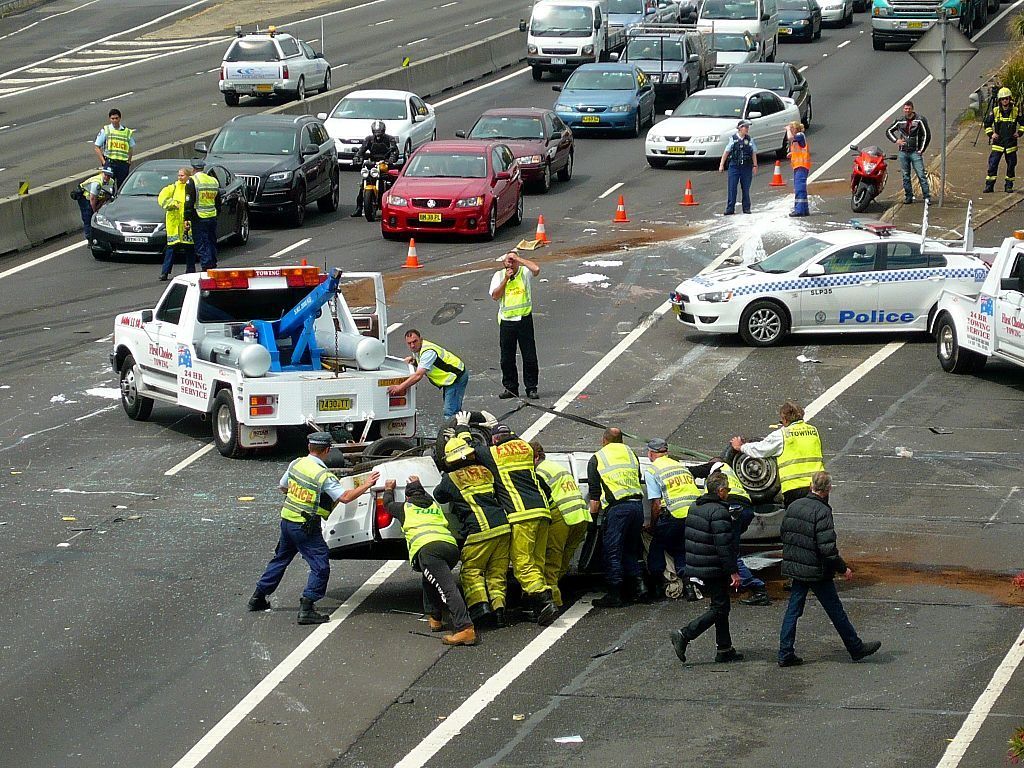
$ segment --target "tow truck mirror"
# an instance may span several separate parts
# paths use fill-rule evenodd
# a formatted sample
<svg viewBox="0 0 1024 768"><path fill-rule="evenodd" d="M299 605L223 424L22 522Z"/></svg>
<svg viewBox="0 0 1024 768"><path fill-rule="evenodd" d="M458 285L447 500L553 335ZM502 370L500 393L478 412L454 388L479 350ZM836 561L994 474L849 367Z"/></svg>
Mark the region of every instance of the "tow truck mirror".
<svg viewBox="0 0 1024 768"><path fill-rule="evenodd" d="M141 313L141 321L144 323L148 323L153 321L154 314L152 310L143 310Z"/></svg>
<svg viewBox="0 0 1024 768"><path fill-rule="evenodd" d="M825 274L825 268L821 263L816 263L808 266L805 270L802 276L809 277L821 276Z"/></svg>
<svg viewBox="0 0 1024 768"><path fill-rule="evenodd" d="M201 141L195 143L194 147L195 151L202 153L208 153L208 148L206 142Z"/></svg>

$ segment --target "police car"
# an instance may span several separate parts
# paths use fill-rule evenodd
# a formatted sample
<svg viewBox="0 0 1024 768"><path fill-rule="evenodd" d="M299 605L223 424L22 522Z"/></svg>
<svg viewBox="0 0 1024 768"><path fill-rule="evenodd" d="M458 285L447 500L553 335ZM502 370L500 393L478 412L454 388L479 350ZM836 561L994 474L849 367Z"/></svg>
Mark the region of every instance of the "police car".
<svg viewBox="0 0 1024 768"><path fill-rule="evenodd" d="M738 333L747 344L762 347L774 345L789 333L848 332L925 332L943 288L975 293L987 274L987 265L980 258L942 242L927 240L923 248L920 236L894 230L891 225L874 222L852 222L853 228L809 235L786 246L760 262L720 270L683 281L669 296L679 322L708 333Z"/></svg>

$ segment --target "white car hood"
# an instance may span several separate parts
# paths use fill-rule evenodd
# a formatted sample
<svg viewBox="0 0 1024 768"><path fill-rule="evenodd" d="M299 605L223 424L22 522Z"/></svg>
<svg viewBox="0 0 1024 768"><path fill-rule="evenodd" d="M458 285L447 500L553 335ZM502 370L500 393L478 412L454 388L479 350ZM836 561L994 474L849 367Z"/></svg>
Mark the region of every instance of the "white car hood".
<svg viewBox="0 0 1024 768"><path fill-rule="evenodd" d="M671 117L659 123L649 131L648 137L673 135L698 136L725 133L731 131L735 131L738 118L679 117Z"/></svg>
<svg viewBox="0 0 1024 768"><path fill-rule="evenodd" d="M719 65L729 65L749 62L751 55L755 52L747 51L717 51L717 61Z"/></svg>
<svg viewBox="0 0 1024 768"><path fill-rule="evenodd" d="M766 278L778 278L782 275L772 275L751 269L745 266L739 266L717 270L711 273L694 276L680 283L676 288L676 292L693 295L693 293L728 289L750 284L764 282Z"/></svg>
<svg viewBox="0 0 1024 768"><path fill-rule="evenodd" d="M336 139L363 139L371 133L371 126L374 120L370 119L329 118L323 122L330 137ZM407 126L407 121L391 120L385 120L386 133L393 136L399 135Z"/></svg>

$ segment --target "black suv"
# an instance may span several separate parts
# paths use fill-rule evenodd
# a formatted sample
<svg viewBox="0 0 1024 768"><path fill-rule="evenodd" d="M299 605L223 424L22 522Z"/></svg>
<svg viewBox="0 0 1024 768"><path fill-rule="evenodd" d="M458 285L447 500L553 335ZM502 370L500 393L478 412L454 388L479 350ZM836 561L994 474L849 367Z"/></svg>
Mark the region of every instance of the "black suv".
<svg viewBox="0 0 1024 768"><path fill-rule="evenodd" d="M311 116L267 115L237 116L224 125L208 148L205 142L196 142L195 151L207 154L206 162L223 166L245 182L249 210L261 213L284 213L295 227L304 224L306 205L314 199L322 212L337 211L340 198L336 145L320 121Z"/></svg>

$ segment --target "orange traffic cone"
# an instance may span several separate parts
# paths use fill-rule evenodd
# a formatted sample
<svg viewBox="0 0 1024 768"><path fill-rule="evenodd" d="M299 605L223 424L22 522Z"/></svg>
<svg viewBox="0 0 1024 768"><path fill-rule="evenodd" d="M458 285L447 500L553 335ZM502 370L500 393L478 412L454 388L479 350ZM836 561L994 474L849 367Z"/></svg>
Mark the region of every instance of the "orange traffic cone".
<svg viewBox="0 0 1024 768"><path fill-rule="evenodd" d="M544 219L543 215L540 214L538 220L535 237L534 239L539 243L543 244L550 243L550 241L546 234Z"/></svg>
<svg viewBox="0 0 1024 768"><path fill-rule="evenodd" d="M308 266L308 263L306 258L303 258L301 261L301 266Z"/></svg>
<svg viewBox="0 0 1024 768"><path fill-rule="evenodd" d="M405 263L403 264L403 268L408 268L417 269L422 267L418 260L415 243L415 239L411 238L409 244L407 256Z"/></svg>
<svg viewBox="0 0 1024 768"><path fill-rule="evenodd" d="M625 208L624 199L623 195L619 195L615 215L613 219L613 223L627 223L631 221L627 216Z"/></svg>
<svg viewBox="0 0 1024 768"><path fill-rule="evenodd" d="M700 205L694 199L691 181L688 179L685 187L683 200L678 204L681 206L693 206Z"/></svg>
<svg viewBox="0 0 1024 768"><path fill-rule="evenodd" d="M768 186L773 187L784 187L786 185L782 177L781 168L781 161L776 161L775 164L773 177Z"/></svg>

